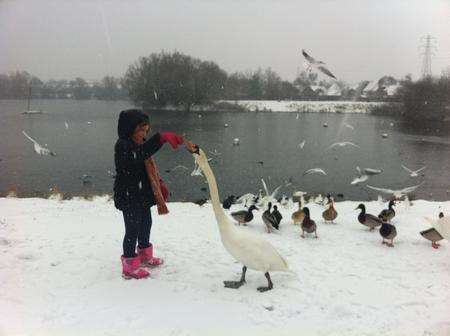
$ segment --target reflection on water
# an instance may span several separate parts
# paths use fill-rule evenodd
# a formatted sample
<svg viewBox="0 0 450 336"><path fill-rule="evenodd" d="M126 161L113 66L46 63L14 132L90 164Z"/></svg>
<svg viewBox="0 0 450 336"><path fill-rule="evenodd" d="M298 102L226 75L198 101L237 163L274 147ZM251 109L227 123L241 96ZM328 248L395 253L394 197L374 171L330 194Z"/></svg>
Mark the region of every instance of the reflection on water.
<svg viewBox="0 0 450 336"><path fill-rule="evenodd" d="M391 118L354 114L300 114L298 118L296 113L204 113L150 112L152 131L169 130L184 134L198 144L213 158L211 162L222 196L259 191L263 177L271 189L283 184L282 193L290 194L294 189L317 193L342 193L346 199L362 199L375 198L377 193L366 188L365 184L386 188L397 189L425 182L415 193L417 198L449 200L450 162L450 131L442 125L405 124ZM56 185L62 192L74 195L96 193L110 193L112 189L114 165L113 160L113 148L116 138L117 117L121 109L132 107L126 102L80 101L59 100L47 101L36 101L36 107L48 112L41 115L22 115L26 101L0 101L0 168L0 191L3 195L9 188L16 187L20 196L47 194ZM172 193L172 200L191 200L207 196L206 184L202 177L190 176L194 165L193 158L184 150L174 151L167 145L155 157L161 173ZM356 167L383 169L383 174L371 177L368 181L358 185L349 185L357 174ZM22 130L56 153L56 157L41 156L36 154L31 143L22 135ZM413 178L401 167L402 163L413 170L427 165L423 176ZM326 149L336 141L351 141L361 147L348 146ZM321 167L328 175L302 175L307 169ZM93 176L86 184L82 178L84 174ZM233 145L233 138L240 138L239 146ZM189 169L171 169L181 164ZM384 132L388 138L381 137ZM299 145L304 141L303 149Z"/></svg>

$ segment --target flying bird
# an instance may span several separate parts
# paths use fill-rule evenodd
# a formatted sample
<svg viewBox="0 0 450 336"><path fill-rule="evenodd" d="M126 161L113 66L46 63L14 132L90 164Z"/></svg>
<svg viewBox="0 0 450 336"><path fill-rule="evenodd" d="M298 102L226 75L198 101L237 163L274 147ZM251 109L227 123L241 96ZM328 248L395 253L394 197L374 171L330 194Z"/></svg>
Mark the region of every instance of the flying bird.
<svg viewBox="0 0 450 336"><path fill-rule="evenodd" d="M298 144L298 147L300 147L300 149L303 149L305 145L306 141L307 140L303 140L302 142Z"/></svg>
<svg viewBox="0 0 450 336"><path fill-rule="evenodd" d="M344 123L344 126L353 130L354 130L354 127L351 125L347 123Z"/></svg>
<svg viewBox="0 0 450 336"><path fill-rule="evenodd" d="M374 175L381 174L382 172L382 170L380 169L368 168L364 168L365 173L368 175Z"/></svg>
<svg viewBox="0 0 450 336"><path fill-rule="evenodd" d="M307 170L302 174L305 175L316 173L321 173L319 174L327 175L325 171L323 169L319 168L314 168Z"/></svg>
<svg viewBox="0 0 450 336"><path fill-rule="evenodd" d="M338 79L324 66L325 64L324 62L315 60L315 59L308 54L302 49L302 53L309 65L308 68L309 71L313 67L317 68L317 69L326 75L334 79Z"/></svg>
<svg viewBox="0 0 450 336"><path fill-rule="evenodd" d="M37 142L33 139L24 131L21 132L29 139L29 140L33 142L35 152L40 155L47 155L56 156L56 154L48 149L48 148L43 147Z"/></svg>
<svg viewBox="0 0 450 336"><path fill-rule="evenodd" d="M68 129L69 129L69 125L66 121L65 123L65 128Z"/></svg>
<svg viewBox="0 0 450 336"><path fill-rule="evenodd" d="M353 185L363 182L367 181L369 177L368 175L364 174L362 174L361 169L357 166L356 168L358 172L358 177L354 178L352 182L350 183Z"/></svg>
<svg viewBox="0 0 450 336"><path fill-rule="evenodd" d="M408 168L402 164L402 166L406 171L410 173L410 177L418 177L418 173L427 167L425 166L419 169L414 171Z"/></svg>
<svg viewBox="0 0 450 336"><path fill-rule="evenodd" d="M352 146L358 148L360 148L361 147L351 142L347 141L345 142L338 142L334 143L327 148L328 149L329 149L339 146L339 147Z"/></svg>
<svg viewBox="0 0 450 336"><path fill-rule="evenodd" d="M384 188L379 188L368 185L366 185L368 188L388 194L392 194L394 197L399 198L400 198L414 191L420 186L425 182L423 182L418 185L413 186L404 188L399 190L396 190Z"/></svg>

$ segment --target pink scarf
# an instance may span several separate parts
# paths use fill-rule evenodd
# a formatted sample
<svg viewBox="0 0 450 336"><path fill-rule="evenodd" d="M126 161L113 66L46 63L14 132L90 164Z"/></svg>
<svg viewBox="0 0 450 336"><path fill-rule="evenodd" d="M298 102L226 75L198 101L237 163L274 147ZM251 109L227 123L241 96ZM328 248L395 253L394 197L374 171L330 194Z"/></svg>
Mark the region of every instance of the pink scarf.
<svg viewBox="0 0 450 336"><path fill-rule="evenodd" d="M150 181L151 187L152 187L159 215L168 214L169 211L166 205L167 200L169 195L168 189L160 177L157 167L152 157L150 157L144 161L146 170Z"/></svg>

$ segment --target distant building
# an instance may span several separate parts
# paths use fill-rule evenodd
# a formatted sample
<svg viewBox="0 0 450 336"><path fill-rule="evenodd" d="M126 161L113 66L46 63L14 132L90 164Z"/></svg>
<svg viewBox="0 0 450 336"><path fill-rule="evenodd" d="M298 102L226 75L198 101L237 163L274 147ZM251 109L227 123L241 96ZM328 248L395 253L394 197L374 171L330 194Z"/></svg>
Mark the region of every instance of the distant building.
<svg viewBox="0 0 450 336"><path fill-rule="evenodd" d="M342 96L342 91L338 84L337 83L333 83L328 89L326 95L330 97L338 97Z"/></svg>

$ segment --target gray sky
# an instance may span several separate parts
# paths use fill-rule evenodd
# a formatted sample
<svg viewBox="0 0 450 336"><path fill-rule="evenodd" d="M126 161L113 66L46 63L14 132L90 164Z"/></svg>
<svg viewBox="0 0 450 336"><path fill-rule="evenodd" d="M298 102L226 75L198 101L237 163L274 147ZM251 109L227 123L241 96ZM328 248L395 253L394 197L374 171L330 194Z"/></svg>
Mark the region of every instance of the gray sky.
<svg viewBox="0 0 450 336"><path fill-rule="evenodd" d="M25 70L43 79L69 79L79 76L89 79L98 79L107 74L122 76L129 65L139 57L163 50L170 51L176 50L202 59L216 61L226 72L243 71L271 67L285 79L293 80L304 62L299 51L304 48L315 58L326 62L329 68L338 78L351 82L367 79L377 79L387 73L401 78L408 73L418 76L421 66L419 47L422 35L430 34L436 38L435 44L437 48L432 63L433 74L438 74L450 65L450 0L343 0L275 1L159 0L90 0L0 0L0 73L16 70Z"/></svg>

